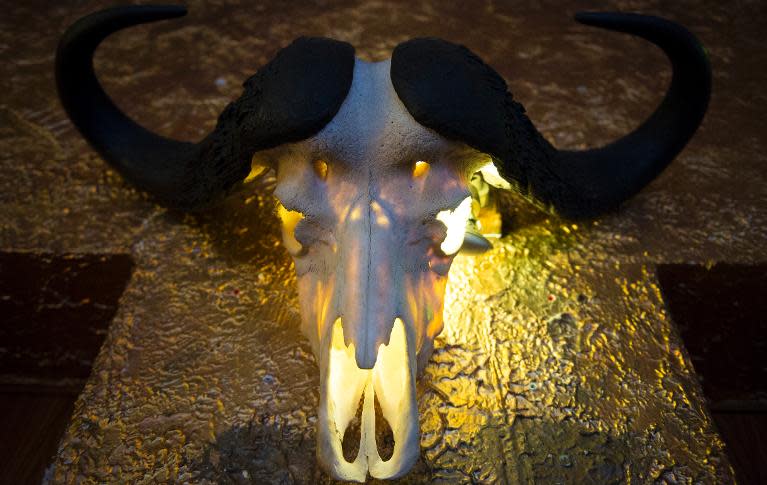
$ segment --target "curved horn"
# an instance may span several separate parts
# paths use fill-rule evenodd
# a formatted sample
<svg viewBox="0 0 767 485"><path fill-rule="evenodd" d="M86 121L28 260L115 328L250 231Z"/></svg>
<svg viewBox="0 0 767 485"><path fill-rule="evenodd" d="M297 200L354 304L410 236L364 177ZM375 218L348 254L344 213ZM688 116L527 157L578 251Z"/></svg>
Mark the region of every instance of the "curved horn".
<svg viewBox="0 0 767 485"><path fill-rule="evenodd" d="M113 32L135 25L183 16L187 8L180 6L127 6L107 9L82 18L68 29L59 43L56 60L56 78L60 99L69 117L87 141L130 182L158 198L160 202L173 207L189 209L205 205L249 175L253 152L308 137L320 130L338 111L351 85L355 50L348 44L327 39L301 38L283 50L244 84L244 92L238 100L229 104L220 116L215 130L198 144L182 142L160 136L140 126L119 110L103 90L94 73L92 57L100 42Z"/></svg>
<svg viewBox="0 0 767 485"><path fill-rule="evenodd" d="M685 146L701 122L708 105L711 86L710 65L704 49L696 37L680 25L657 17L617 13L579 13L575 19L582 23L640 36L660 47L671 61L673 72L672 82L662 103L644 123L631 133L601 148L582 151L559 151L546 141L525 115L524 108L512 98L503 79L466 48L433 39L418 39L398 46L392 61L392 79L398 94L416 120L450 138L458 139L492 156L501 174L534 200L569 218L591 217L615 208L655 178ZM435 90L435 85L422 80L425 71L441 81L441 87ZM437 57L441 58L443 66L431 61ZM415 68L420 63L420 74Z"/></svg>
<svg viewBox="0 0 767 485"><path fill-rule="evenodd" d="M562 192L548 190L540 182L530 187L533 194L556 207L566 216L591 216L616 207L623 201L635 194L656 177L684 147L700 125L708 106L711 88L711 69L706 52L696 37L682 26L660 18L633 14L605 13L578 13L575 18L580 23L635 35L652 42L663 50L671 62L673 73L671 83L663 100L651 116L631 133L603 147L582 151L559 151L549 159L550 169L558 178L569 182Z"/></svg>

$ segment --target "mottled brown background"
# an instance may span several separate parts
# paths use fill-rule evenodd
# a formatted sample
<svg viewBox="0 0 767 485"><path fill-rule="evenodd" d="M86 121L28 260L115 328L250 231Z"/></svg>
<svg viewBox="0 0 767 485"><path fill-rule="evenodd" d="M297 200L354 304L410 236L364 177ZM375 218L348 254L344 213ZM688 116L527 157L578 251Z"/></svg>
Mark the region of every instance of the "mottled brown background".
<svg viewBox="0 0 767 485"><path fill-rule="evenodd" d="M446 329L419 386L423 456L405 482L500 483L728 482L733 476L687 354L665 308L654 271L657 264L759 263L767 260L767 198L764 115L767 54L760 41L767 9L759 1L451 2L432 0L392 2L191 2L188 18L132 29L109 38L96 55L97 70L110 95L136 120L166 135L195 141L209 130L226 102L239 94L239 84L297 35L329 36L353 43L364 60L384 60L399 42L415 36L435 36L465 44L497 69L542 131L560 148L594 146L626 132L652 111L671 77L662 53L642 41L580 26L570 20L577 9L620 10L656 14L681 22L699 36L711 54L715 90L708 115L692 142L663 175L616 213L577 227L545 216L522 204L506 222L511 232L486 256L459 257L453 270ZM281 246L271 197L250 187L218 207L193 216L168 212L129 187L90 150L67 120L54 94L53 63L57 38L73 20L111 3L102 1L4 3L0 19L0 251L129 254L137 266L47 478L56 483L261 482L314 483L327 481L314 460L314 425L319 373L299 329L291 260Z"/></svg>

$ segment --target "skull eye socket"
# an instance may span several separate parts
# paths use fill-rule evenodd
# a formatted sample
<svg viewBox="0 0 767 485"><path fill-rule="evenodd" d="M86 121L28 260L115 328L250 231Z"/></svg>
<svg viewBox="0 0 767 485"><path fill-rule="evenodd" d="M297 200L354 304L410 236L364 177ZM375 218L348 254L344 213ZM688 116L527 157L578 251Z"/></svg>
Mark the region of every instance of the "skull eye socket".
<svg viewBox="0 0 767 485"><path fill-rule="evenodd" d="M429 162L422 160L418 160L413 164L412 174L413 178L417 178L425 176L428 172L430 168Z"/></svg>
<svg viewBox="0 0 767 485"><path fill-rule="evenodd" d="M324 181L327 177L328 171L328 163L324 160L318 159L313 162L313 169L318 178Z"/></svg>

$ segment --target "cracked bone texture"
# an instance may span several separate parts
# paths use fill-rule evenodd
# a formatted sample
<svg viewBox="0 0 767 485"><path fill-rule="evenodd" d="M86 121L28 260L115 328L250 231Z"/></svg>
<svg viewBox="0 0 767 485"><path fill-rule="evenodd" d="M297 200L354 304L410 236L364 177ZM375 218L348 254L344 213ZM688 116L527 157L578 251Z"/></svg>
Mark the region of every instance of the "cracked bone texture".
<svg viewBox="0 0 767 485"><path fill-rule="evenodd" d="M767 191L762 118L765 53L759 42L767 7L757 2L619 1L603 3L602 10L627 10L664 16L688 26L706 44L715 70L712 105L697 135L663 175L615 213L578 227L548 218L513 197L509 233L485 255L455 258L446 297L445 327L417 385L422 455L402 483L634 482L730 483L732 473L723 445L714 428L689 359L661 299L654 270L655 264L726 262L752 264L767 260ZM67 121L53 90L53 54L59 34L78 17L111 4L100 1L51 4L33 1L7 8L0 20L2 87L0 146L0 250L65 253L127 253L134 258L137 267L48 475L50 483L330 483L314 457L320 373L308 340L303 337L293 262L282 245L274 198L253 186L203 214L186 215L165 211L131 188L90 150ZM137 120L170 136L195 140L212 128L217 113L240 92L240 83L298 34L324 35L351 42L365 61L382 61L405 38L432 35L465 44L502 74L539 128L560 148L596 146L632 129L660 98L670 76L663 55L639 40L578 26L570 18L582 2L486 2L478 5L440 2L269 2L191 2L189 18L132 29L107 40L96 56L96 67L109 94Z"/></svg>

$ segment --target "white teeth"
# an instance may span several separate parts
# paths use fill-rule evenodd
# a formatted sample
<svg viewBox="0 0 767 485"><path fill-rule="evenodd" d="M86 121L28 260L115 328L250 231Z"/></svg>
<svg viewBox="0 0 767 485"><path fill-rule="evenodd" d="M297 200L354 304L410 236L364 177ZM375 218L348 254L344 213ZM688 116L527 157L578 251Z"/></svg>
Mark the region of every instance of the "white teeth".
<svg viewBox="0 0 767 485"><path fill-rule="evenodd" d="M414 351L408 346L404 324L400 319L396 319L391 333L389 345L380 345L374 369L359 369L356 364L354 345L344 346L342 324L338 319L333 326L327 367L322 388L319 421L318 457L335 478L363 482L369 473L376 478L395 478L407 472L419 455L419 433L414 381L415 361ZM390 459L385 461L379 455L375 437L375 410L374 403L377 396L383 416L390 425L394 439L394 450ZM343 457L342 444L344 433L356 413L359 401L364 392L358 456L350 463Z"/></svg>

